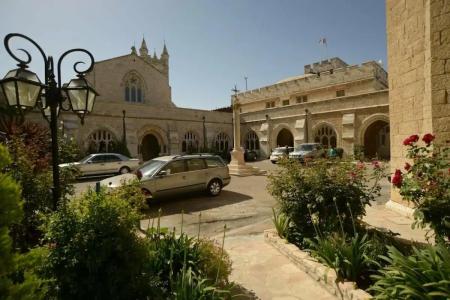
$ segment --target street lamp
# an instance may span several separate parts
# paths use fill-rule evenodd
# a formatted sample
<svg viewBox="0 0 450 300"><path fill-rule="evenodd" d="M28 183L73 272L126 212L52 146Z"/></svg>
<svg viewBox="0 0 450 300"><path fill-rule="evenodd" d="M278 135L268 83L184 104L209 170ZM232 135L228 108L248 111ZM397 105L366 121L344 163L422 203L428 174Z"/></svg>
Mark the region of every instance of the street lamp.
<svg viewBox="0 0 450 300"><path fill-rule="evenodd" d="M18 68L8 72L0 82L1 89L5 97L7 106L16 108L21 114L25 111L39 108L44 116L50 124L52 153L53 183L53 206L56 210L60 196L59 166L57 120L60 110L67 111L71 110L77 114L83 125L85 115L92 111L97 93L94 89L87 81L84 76L92 70L94 65L94 58L92 54L86 50L78 48L69 50L62 54L57 63L57 79L56 81L54 61L52 56L47 56L39 45L30 38L22 34L16 33L12 33L5 36L4 41L5 48L10 56L18 62ZM28 64L33 60L28 51L22 49L18 49L26 54L27 58L25 60L18 57L11 51L9 44L10 40L15 37L25 39L36 47L42 56L44 61L45 73L45 79L43 84L36 74L28 70ZM61 64L65 57L73 52L81 52L89 56L90 62L89 66L84 70L79 70L78 65L84 62L76 62L73 67L74 70L77 74L77 78L73 79L67 84L61 84Z"/></svg>

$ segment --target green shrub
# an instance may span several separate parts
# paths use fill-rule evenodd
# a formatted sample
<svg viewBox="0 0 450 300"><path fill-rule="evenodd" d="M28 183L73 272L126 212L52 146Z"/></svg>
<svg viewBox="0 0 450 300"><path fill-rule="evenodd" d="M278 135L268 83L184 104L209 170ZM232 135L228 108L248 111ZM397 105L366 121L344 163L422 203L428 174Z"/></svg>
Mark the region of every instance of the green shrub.
<svg viewBox="0 0 450 300"><path fill-rule="evenodd" d="M180 300L192 300L196 299L201 300L212 300L229 299L230 290L219 289L207 279L200 277L193 272L191 268L187 269L183 269L179 277L176 281L173 288L173 299Z"/></svg>
<svg viewBox="0 0 450 300"><path fill-rule="evenodd" d="M360 288L364 288L368 286L370 282L369 275L373 273L377 266L375 259L377 254L375 250L377 246L368 238L368 235L356 235L347 239L343 236L335 234L326 238L316 238L317 242L309 240L311 254L321 262L334 270L339 279L344 280L344 279L356 282Z"/></svg>
<svg viewBox="0 0 450 300"><path fill-rule="evenodd" d="M231 272L231 261L225 251L214 244L213 242L190 237L183 233L177 237L174 232L168 233L158 229L154 230L150 230L147 235L149 240L148 246L151 257L147 263L148 270L153 270L159 279L161 293L167 297L172 293L174 286L186 270L195 274L196 278L201 278L215 286L225 286L228 282L228 277Z"/></svg>
<svg viewBox="0 0 450 300"><path fill-rule="evenodd" d="M419 136L413 135L407 138L403 143L407 148L407 157L410 163L405 163L405 173L397 169L392 179L393 185L398 188L401 196L405 199L413 203L416 209L414 216L416 221L415 225L418 225L423 228L427 225L433 229L436 236L436 241L450 243L450 148L446 147L441 148L433 147L432 143L434 136L430 134L425 134L422 139L425 143L425 146L418 146Z"/></svg>
<svg viewBox="0 0 450 300"><path fill-rule="evenodd" d="M9 227L20 220L23 215L21 208L22 202L20 199L20 188L10 175L2 171L11 163L9 154L4 146L0 144L0 299L46 299L46 281L38 277L37 268L41 263L45 254L45 249L41 248L37 248L26 254L18 254L13 251L12 242L9 233Z"/></svg>
<svg viewBox="0 0 450 300"><path fill-rule="evenodd" d="M109 195L103 191L96 193L91 190L80 198L69 202L66 207L62 207L49 218L45 238L51 249L48 259L46 271L54 280L54 287L53 291L59 299L139 299L150 293L152 283L151 274L147 273L144 266L150 258L147 250L146 241L136 236L136 231L139 217L135 209L120 197Z"/></svg>
<svg viewBox="0 0 450 300"><path fill-rule="evenodd" d="M123 200L123 201L127 202L134 208L138 211L140 211L148 208L147 200L144 194L142 193L139 181L134 179L133 181L129 181L125 184L118 188L114 189L109 193L114 197L116 197Z"/></svg>
<svg viewBox="0 0 450 300"><path fill-rule="evenodd" d="M353 233L355 221L365 215L365 205L369 204L380 192L379 180L384 176L384 169L378 162L373 164L373 170L368 171L363 163L358 164L345 160L316 160L306 166L292 160L284 160L280 162L281 169L270 175L268 188L270 192L278 202L281 212L291 219L293 227L288 240L302 246L304 238L313 238L319 230L324 235L342 230L347 233Z"/></svg>
<svg viewBox="0 0 450 300"><path fill-rule="evenodd" d="M388 256L382 258L389 264L380 270L380 274L371 276L376 282L369 290L374 293L376 299L387 299L391 300L400 299L450 299L450 250L441 244L437 246L429 246L424 249L420 249L414 248L412 256L406 256L393 247L389 247L389 251Z"/></svg>
<svg viewBox="0 0 450 300"><path fill-rule="evenodd" d="M273 213L273 217L272 220L276 230L279 237L286 239L288 239L291 221L289 217L285 214L281 212L277 211L273 208L272 209Z"/></svg>

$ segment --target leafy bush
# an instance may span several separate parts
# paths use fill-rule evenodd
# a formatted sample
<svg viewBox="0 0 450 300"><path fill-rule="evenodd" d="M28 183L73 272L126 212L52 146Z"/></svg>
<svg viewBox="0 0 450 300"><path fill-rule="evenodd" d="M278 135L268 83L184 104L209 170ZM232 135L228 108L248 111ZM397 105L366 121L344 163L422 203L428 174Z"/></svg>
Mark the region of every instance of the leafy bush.
<svg viewBox="0 0 450 300"><path fill-rule="evenodd" d="M282 238L287 239L288 239L291 221L290 218L283 213L275 210L276 209L272 208L273 214L273 218L272 220L278 235Z"/></svg>
<svg viewBox="0 0 450 300"><path fill-rule="evenodd" d="M25 254L18 254L13 251L12 242L9 233L9 227L13 224L20 221L22 215L20 195L20 188L10 175L1 171L0 174L0 299L45 299L46 291L46 281L40 278L36 272L38 267L42 261L42 258L45 254L45 248L36 248L32 252ZM3 170L12 162L6 148L0 145L0 170Z"/></svg>
<svg viewBox="0 0 450 300"><path fill-rule="evenodd" d="M413 135L406 139L403 144L408 147L407 152L407 157L412 164L405 163L406 174L402 174L401 170L396 170L392 180L394 186L398 187L401 196L414 204L416 209L414 215L417 225L423 227L428 224L435 232L437 241L444 241L450 244L450 148L433 148L432 143L434 136L430 134L425 134L422 139L425 143L425 146L418 146L419 136Z"/></svg>
<svg viewBox="0 0 450 300"><path fill-rule="evenodd" d="M147 200L144 194L142 193L140 185L138 180L132 180L134 181L129 181L124 184L119 188L113 189L110 193L111 195L129 203L132 207L139 211L143 210L148 208Z"/></svg>
<svg viewBox="0 0 450 300"><path fill-rule="evenodd" d="M309 240L310 248L312 255L318 259L319 261L333 269L341 280L346 279L356 282L360 288L368 287L369 281L369 275L373 273L377 265L375 259L377 255L377 246L368 237L368 235L356 235L348 239L341 235L334 234L330 237L324 238L316 238L317 241Z"/></svg>
<svg viewBox="0 0 450 300"><path fill-rule="evenodd" d="M420 249L414 248L412 256L406 256L393 247L389 247L389 252L388 256L383 258L388 264L385 268L381 269L379 274L371 276L377 281L370 289L375 295L375 299L387 299L391 300L400 299L450 299L450 250L443 245L429 246L424 249Z"/></svg>
<svg viewBox="0 0 450 300"><path fill-rule="evenodd" d="M149 241L148 245L151 257L147 264L147 268L154 271L156 275L159 279L160 293L167 297L177 289L179 281L185 276L184 272L194 273L196 279L205 280L204 283L208 282L211 287L226 286L228 282L228 277L231 272L231 260L224 250L210 241L189 237L183 233L178 237L173 233L168 233L158 229L152 230L147 234Z"/></svg>
<svg viewBox="0 0 450 300"><path fill-rule="evenodd" d="M317 235L317 231L326 234L339 231L354 232L354 220L360 218L365 215L365 205L369 204L380 192L379 180L384 176L384 169L377 161L373 165L373 170L368 171L363 163L355 164L346 160L316 160L305 167L293 160L284 160L280 162L281 168L276 173L269 175L269 191L279 203L280 209L292 222L294 228L289 236L289 240L301 246L305 237L311 238ZM373 180L373 185L369 183Z"/></svg>
<svg viewBox="0 0 450 300"><path fill-rule="evenodd" d="M146 273L144 267L149 258L146 242L138 237L135 232L139 221L139 217L134 208L121 198L114 195L108 195L103 190L97 194L91 190L79 199L69 202L66 207L62 207L49 218L45 238L51 249L48 259L46 273L55 278L53 291L59 299L138 299L149 293L152 285L151 274Z"/></svg>

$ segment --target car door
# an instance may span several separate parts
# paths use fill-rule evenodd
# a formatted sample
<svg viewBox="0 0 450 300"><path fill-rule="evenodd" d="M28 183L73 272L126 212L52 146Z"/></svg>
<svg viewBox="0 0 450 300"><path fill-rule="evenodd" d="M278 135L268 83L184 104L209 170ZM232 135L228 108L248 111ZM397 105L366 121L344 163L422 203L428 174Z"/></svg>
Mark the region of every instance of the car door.
<svg viewBox="0 0 450 300"><path fill-rule="evenodd" d="M104 155L102 154L97 154L89 159L88 161L79 167L81 172L83 176L87 175L91 175L100 174L104 164Z"/></svg>
<svg viewBox="0 0 450 300"><path fill-rule="evenodd" d="M122 159L116 155L112 154L107 154L109 155L105 155L104 159L104 163L103 167L104 169L104 173L117 173L120 169L122 163Z"/></svg>
<svg viewBox="0 0 450 300"><path fill-rule="evenodd" d="M205 160L201 158L191 158L186 160L187 163L186 182L187 183L186 188L187 191L196 191L203 190L206 186L206 179L207 181L206 174L207 172Z"/></svg>
<svg viewBox="0 0 450 300"><path fill-rule="evenodd" d="M154 197L163 197L185 192L187 183L186 178L186 172L187 168L185 159L175 160L170 162L159 171L154 177L155 183L154 182L155 188Z"/></svg>

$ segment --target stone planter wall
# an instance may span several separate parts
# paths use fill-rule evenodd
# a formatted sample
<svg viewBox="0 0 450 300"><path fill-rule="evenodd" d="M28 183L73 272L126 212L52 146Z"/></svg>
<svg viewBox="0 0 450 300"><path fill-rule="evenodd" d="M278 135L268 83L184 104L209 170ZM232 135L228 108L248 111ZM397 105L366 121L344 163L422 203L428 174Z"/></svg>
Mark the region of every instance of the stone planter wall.
<svg viewBox="0 0 450 300"><path fill-rule="evenodd" d="M266 230L264 233L265 241L270 244L287 257L295 264L319 283L332 294L337 296L339 299L352 300L361 300L372 299L372 296L363 290L357 288L355 282L338 282L337 277L334 271L328 267L318 262L315 258L311 257L309 253L302 251L296 246L287 242L285 239L280 238L275 230Z"/></svg>

